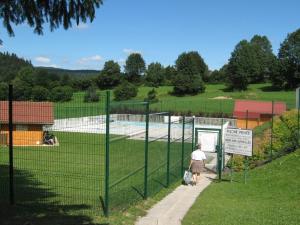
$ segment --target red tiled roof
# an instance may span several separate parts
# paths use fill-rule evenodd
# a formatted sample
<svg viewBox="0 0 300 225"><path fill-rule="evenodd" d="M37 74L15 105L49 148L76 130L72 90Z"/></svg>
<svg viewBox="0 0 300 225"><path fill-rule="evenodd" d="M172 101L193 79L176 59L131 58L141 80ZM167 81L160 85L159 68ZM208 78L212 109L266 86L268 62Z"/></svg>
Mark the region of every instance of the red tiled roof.
<svg viewBox="0 0 300 225"><path fill-rule="evenodd" d="M246 118L247 116L247 109L248 111L248 118L260 118L262 114L263 115L272 115L272 102L270 101L264 101L244 100L236 100L233 115L236 118ZM274 102L274 115L280 115L284 112L286 111L286 104L283 102Z"/></svg>
<svg viewBox="0 0 300 225"><path fill-rule="evenodd" d="M45 125L54 124L53 105L51 102L39 102L19 101L14 101L13 104L13 123L16 124L41 124ZM8 122L8 101L0 101L0 123L4 123L7 124Z"/></svg>

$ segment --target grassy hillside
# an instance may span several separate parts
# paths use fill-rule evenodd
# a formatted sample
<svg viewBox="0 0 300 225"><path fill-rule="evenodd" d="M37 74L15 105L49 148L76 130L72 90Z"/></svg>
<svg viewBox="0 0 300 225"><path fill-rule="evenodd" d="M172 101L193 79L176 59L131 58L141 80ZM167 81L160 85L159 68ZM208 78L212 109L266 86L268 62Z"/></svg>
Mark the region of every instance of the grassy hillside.
<svg viewBox="0 0 300 225"><path fill-rule="evenodd" d="M270 100L286 102L288 108L295 108L295 91L271 91L271 84L256 84L250 85L247 91L239 92L227 92L225 85L219 84L206 85L206 89L205 93L192 96L175 97L168 93L172 91L172 87L167 86L156 88L158 98L159 102L150 105L151 109L161 111L187 112L198 113L200 112L205 113L222 113L232 114L235 99L244 99L259 100L272 101ZM83 103L84 92L79 92L74 94L73 100L68 103L59 103L56 105L62 107L65 105L89 104L90 108L92 106L97 107L98 103ZM140 87L137 98L132 99L142 101L146 98L147 94L152 88L150 87ZM219 97L224 99L215 99Z"/></svg>
<svg viewBox="0 0 300 225"><path fill-rule="evenodd" d="M276 160L271 163L259 168L250 171L247 184L243 184L243 173L234 174L234 183L226 182L214 183L207 188L198 198L196 202L183 220L183 225L214 225L218 224L227 225L262 225L266 224L271 225L295 225L300 224L300 169L299 165L300 161L300 150Z"/></svg>
<svg viewBox="0 0 300 225"><path fill-rule="evenodd" d="M205 93L193 96L189 96L179 97L169 95L169 93L172 89L172 87L161 87L156 89L158 98L160 102L152 105L151 107L160 109L165 110L170 110L188 112L186 111L199 112L217 112L232 113L234 105L234 99L241 99L264 100L269 101L273 100L278 101L282 101L286 102L288 107L290 108L294 107L295 103L295 91L270 91L271 87L270 84L256 84L250 85L248 91L238 92L227 92L225 85L219 84L214 85L207 85ZM139 89L139 93L136 99L143 99L151 88L147 87L143 87ZM224 97L228 99L216 99L216 98Z"/></svg>

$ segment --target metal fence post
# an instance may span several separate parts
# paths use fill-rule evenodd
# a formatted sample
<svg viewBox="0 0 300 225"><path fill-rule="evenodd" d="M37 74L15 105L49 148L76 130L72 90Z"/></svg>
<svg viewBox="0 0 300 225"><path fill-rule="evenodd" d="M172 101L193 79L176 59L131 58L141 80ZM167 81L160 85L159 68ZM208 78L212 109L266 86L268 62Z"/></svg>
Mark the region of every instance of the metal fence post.
<svg viewBox="0 0 300 225"><path fill-rule="evenodd" d="M14 187L14 178L13 153L13 87L10 83L9 88L9 129L9 177L10 183L9 181L10 187L9 186L10 199L10 204L13 205L15 204Z"/></svg>
<svg viewBox="0 0 300 225"><path fill-rule="evenodd" d="M220 141L221 142L220 146L222 154L222 170L224 169L225 165L225 151L223 151L223 128L224 122L223 115L222 113L221 126L221 132L220 136L221 134Z"/></svg>
<svg viewBox="0 0 300 225"><path fill-rule="evenodd" d="M221 170L222 164L221 166L222 162L222 154L220 145L218 145L216 146L217 150L217 162L218 166L217 164L218 172L218 180L221 181L222 177L222 168Z"/></svg>
<svg viewBox="0 0 300 225"><path fill-rule="evenodd" d="M110 133L109 135L110 129L109 131L110 125L110 93L108 90L106 93L106 137L106 147L105 152L106 150L105 167L105 203L104 212L105 216L108 216L109 212L109 167L110 157L109 153L110 141Z"/></svg>
<svg viewBox="0 0 300 225"><path fill-rule="evenodd" d="M194 149L194 139L195 131L194 133L195 127L195 117L193 117L192 124L192 152Z"/></svg>
<svg viewBox="0 0 300 225"><path fill-rule="evenodd" d="M299 122L300 118L299 120L300 112L299 106L300 104L300 91L298 91L298 100L297 104L298 102L297 109L298 113L297 114L297 124L298 138L298 143L297 141L298 145L299 146L300 131L300 125L299 124L300 120Z"/></svg>
<svg viewBox="0 0 300 225"><path fill-rule="evenodd" d="M169 187L170 181L170 152L171 136L171 115L169 112L168 119L168 138L167 153L167 187Z"/></svg>
<svg viewBox="0 0 300 225"><path fill-rule="evenodd" d="M184 163L184 151L185 135L184 133L185 129L185 116L183 116L182 121L182 149L181 164L181 177L183 177Z"/></svg>
<svg viewBox="0 0 300 225"><path fill-rule="evenodd" d="M273 119L274 115L274 101L272 101L272 112L271 127L271 135L270 146L271 150L270 148L270 152L271 162L273 159L273 127L274 117Z"/></svg>
<svg viewBox="0 0 300 225"><path fill-rule="evenodd" d="M246 184L247 169L248 159L248 158L246 155L244 158L244 183ZM248 116L249 118L248 109L246 112L246 129L248 129Z"/></svg>
<svg viewBox="0 0 300 225"><path fill-rule="evenodd" d="M149 132L149 102L147 102L146 105L146 124L145 141L145 159L144 179L144 199L147 199L148 195L148 152Z"/></svg>
<svg viewBox="0 0 300 225"><path fill-rule="evenodd" d="M249 118L248 109L246 112L246 129L248 129L248 116Z"/></svg>

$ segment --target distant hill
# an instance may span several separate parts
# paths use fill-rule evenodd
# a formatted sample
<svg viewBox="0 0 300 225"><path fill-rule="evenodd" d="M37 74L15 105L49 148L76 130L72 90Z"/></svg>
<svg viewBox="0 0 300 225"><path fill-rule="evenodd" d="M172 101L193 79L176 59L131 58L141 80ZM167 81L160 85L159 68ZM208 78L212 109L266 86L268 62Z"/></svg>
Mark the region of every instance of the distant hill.
<svg viewBox="0 0 300 225"><path fill-rule="evenodd" d="M58 68L50 67L35 67L35 68L48 71L48 72L52 73L56 73L58 75L69 74L67 75L74 76L78 76L76 77L85 76L95 76L99 75L100 71L101 70L71 70Z"/></svg>

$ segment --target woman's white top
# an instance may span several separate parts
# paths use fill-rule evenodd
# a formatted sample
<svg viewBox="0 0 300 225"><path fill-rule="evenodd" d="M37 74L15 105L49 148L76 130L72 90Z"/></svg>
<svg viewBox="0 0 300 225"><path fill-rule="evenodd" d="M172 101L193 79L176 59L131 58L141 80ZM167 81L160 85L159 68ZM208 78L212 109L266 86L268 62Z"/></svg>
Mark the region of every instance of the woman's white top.
<svg viewBox="0 0 300 225"><path fill-rule="evenodd" d="M205 160L206 158L205 154L204 153L204 152L199 149L198 149L194 151L193 151L191 155L192 160Z"/></svg>

